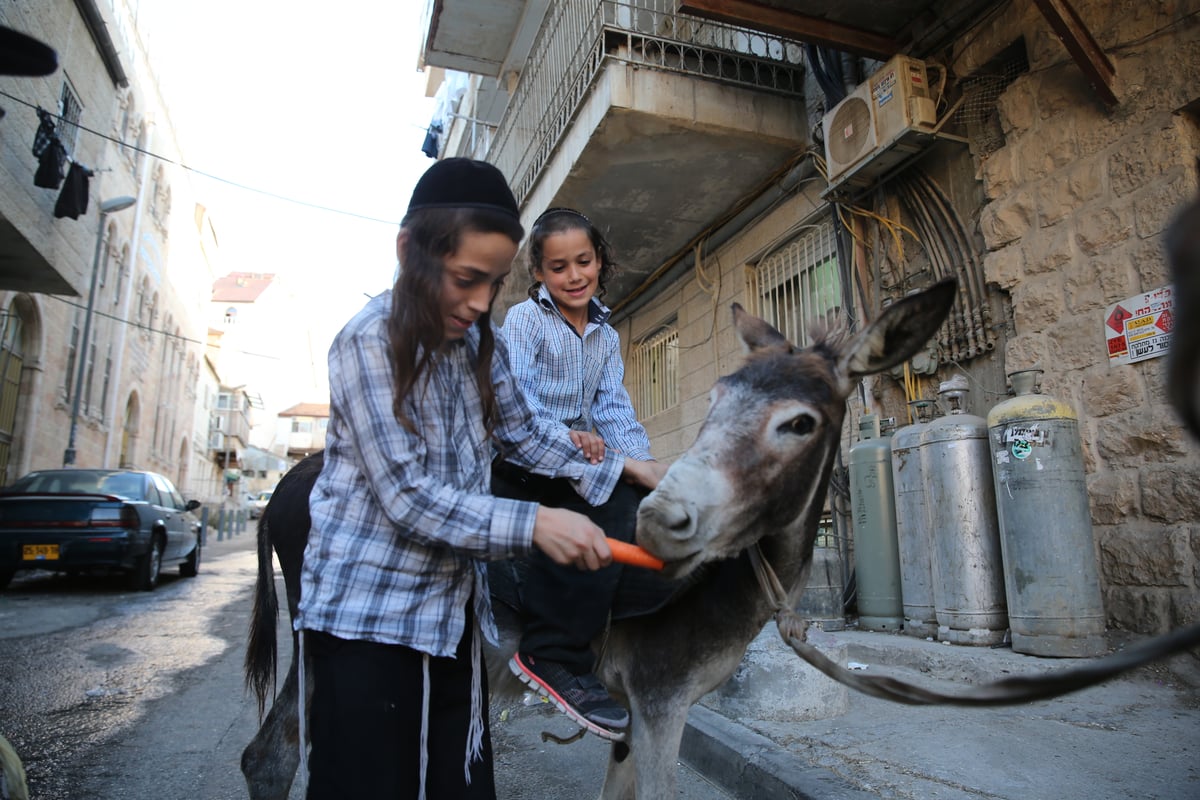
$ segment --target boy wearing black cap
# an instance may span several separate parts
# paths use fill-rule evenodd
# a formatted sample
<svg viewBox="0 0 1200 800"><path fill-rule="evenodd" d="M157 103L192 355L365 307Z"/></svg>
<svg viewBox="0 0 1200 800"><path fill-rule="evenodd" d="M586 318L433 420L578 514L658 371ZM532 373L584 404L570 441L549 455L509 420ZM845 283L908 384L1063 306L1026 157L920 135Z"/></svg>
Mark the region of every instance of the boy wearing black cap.
<svg viewBox="0 0 1200 800"><path fill-rule="evenodd" d="M530 553L535 546L556 562L593 570L611 562L602 531L580 513L491 496L489 482L493 438L526 470L570 479L588 502L602 503L622 477L652 488L658 474L613 452L592 464L566 435L536 417L513 379L502 339L495 338L489 312L498 290L510 270L523 232L515 199L499 171L483 162L449 158L432 166L417 184L396 242L401 268L393 289L371 300L338 334L329 352L331 403L324 468L309 497L312 527L304 557L296 630L303 631L316 678L310 720L312 735L308 798L387 797L492 798L494 791L480 635L497 640L483 562Z"/></svg>

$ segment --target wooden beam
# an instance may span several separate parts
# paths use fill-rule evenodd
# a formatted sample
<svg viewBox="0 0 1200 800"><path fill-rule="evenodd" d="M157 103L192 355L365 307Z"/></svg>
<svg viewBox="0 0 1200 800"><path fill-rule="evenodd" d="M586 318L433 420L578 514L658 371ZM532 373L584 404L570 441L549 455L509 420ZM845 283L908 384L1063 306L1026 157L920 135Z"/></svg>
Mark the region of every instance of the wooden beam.
<svg viewBox="0 0 1200 800"><path fill-rule="evenodd" d="M1114 65L1100 47L1084 23L1067 0L1033 0L1039 9L1102 100L1109 106L1117 105L1117 78Z"/></svg>
<svg viewBox="0 0 1200 800"><path fill-rule="evenodd" d="M770 6L751 0L681 0L679 7L680 12L778 35L793 39L881 60L887 60L900 51L900 45L892 38L786 9Z"/></svg>

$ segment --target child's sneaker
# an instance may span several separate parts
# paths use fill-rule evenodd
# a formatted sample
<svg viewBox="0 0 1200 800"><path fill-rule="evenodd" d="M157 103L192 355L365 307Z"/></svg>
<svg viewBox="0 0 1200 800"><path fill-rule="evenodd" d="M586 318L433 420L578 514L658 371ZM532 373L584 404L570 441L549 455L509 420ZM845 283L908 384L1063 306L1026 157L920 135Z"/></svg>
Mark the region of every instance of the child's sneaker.
<svg viewBox="0 0 1200 800"><path fill-rule="evenodd" d="M545 694L558 708L579 725L602 738L614 741L623 741L629 721L628 711L618 704L594 675L590 673L580 676L574 675L559 663L541 659L536 661L529 654L515 653L509 663L510 669L523 682L535 691Z"/></svg>

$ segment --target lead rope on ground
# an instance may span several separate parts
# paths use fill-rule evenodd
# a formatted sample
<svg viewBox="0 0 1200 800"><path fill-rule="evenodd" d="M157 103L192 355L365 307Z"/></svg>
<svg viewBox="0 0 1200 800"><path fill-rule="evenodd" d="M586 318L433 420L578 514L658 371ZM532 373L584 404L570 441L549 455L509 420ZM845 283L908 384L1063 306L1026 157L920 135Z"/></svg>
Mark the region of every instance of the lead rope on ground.
<svg viewBox="0 0 1200 800"><path fill-rule="evenodd" d="M910 705L954 705L979 707L1009 705L1056 697L1095 685L1144 664L1200 646L1200 622L1169 633L1141 642L1122 651L1096 660L1090 663L1048 674L1015 676L954 693L947 693L914 685L893 677L861 674L847 670L805 640L809 622L788 606L787 593L757 544L748 553L760 586L775 610L775 620L782 639L805 661L835 681L868 695Z"/></svg>

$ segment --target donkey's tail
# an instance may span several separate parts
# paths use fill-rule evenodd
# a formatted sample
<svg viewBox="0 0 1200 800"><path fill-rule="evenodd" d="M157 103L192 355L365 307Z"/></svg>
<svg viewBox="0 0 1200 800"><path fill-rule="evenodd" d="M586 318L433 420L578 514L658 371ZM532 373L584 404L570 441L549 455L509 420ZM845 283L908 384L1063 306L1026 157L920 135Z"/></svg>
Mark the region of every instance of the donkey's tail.
<svg viewBox="0 0 1200 800"><path fill-rule="evenodd" d="M275 586L272 552L267 521L269 514L263 513L259 519L257 528L258 570L244 666L246 688L254 692L257 701L260 721L263 716L268 696L272 694L276 680L277 658L276 630L278 614L278 604Z"/></svg>

